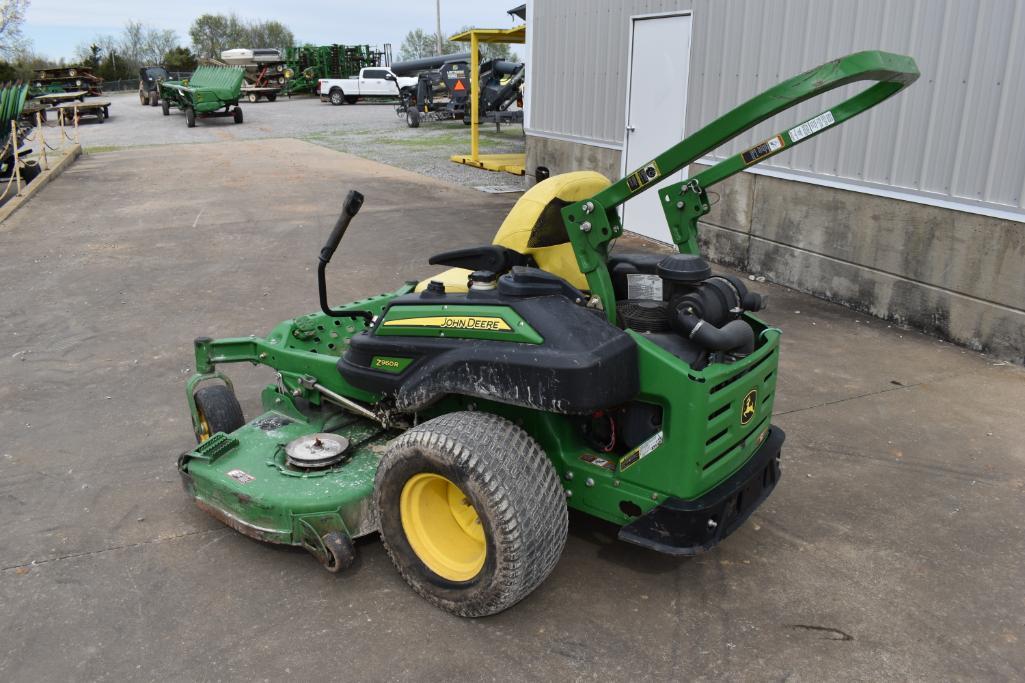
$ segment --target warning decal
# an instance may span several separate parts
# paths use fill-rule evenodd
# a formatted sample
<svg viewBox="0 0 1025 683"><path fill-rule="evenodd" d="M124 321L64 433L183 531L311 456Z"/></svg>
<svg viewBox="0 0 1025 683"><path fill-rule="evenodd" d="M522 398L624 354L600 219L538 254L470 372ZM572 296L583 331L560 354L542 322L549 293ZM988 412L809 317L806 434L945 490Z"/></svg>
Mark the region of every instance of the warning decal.
<svg viewBox="0 0 1025 683"><path fill-rule="evenodd" d="M655 450L663 443L664 437L663 431L659 431L642 443L636 448L625 456L620 462L620 471L624 471L631 466Z"/></svg>
<svg viewBox="0 0 1025 683"><path fill-rule="evenodd" d="M226 473L227 475L242 484L246 484L255 480L255 477L239 469L234 469Z"/></svg>
<svg viewBox="0 0 1025 683"><path fill-rule="evenodd" d="M804 123L789 130L788 132L791 142L795 143L802 139L820 131L829 126L833 125L835 121L831 111L827 111Z"/></svg>
<svg viewBox="0 0 1025 683"><path fill-rule="evenodd" d="M742 157L745 163L749 165L756 162L764 157L780 150L784 147L784 143L781 137L777 135L743 152Z"/></svg>
<svg viewBox="0 0 1025 683"><path fill-rule="evenodd" d="M461 80L457 80L455 85L453 88L454 91L463 91L466 89Z"/></svg>

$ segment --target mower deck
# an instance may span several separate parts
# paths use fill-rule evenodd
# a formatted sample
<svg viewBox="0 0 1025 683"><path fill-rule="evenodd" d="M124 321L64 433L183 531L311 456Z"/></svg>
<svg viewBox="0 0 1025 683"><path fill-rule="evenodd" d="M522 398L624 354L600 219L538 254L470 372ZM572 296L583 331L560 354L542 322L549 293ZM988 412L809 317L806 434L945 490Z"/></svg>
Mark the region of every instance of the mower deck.
<svg viewBox="0 0 1025 683"><path fill-rule="evenodd" d="M266 412L229 435L218 433L181 456L179 467L185 488L200 508L247 536L266 542L305 547L318 556L320 539L330 532L339 532L353 539L378 530L370 502L379 455L376 450L390 437L378 424L347 413L316 411L309 418L271 387L264 394ZM325 432L345 437L350 443L341 461L320 469L299 468L287 463L285 445L301 437Z"/></svg>

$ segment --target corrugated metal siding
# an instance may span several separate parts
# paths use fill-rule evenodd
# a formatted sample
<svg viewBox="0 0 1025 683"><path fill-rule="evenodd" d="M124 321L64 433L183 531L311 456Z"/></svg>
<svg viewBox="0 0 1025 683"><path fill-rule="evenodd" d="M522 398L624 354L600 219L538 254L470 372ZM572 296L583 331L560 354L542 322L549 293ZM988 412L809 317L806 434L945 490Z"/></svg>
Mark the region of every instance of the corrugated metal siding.
<svg viewBox="0 0 1025 683"><path fill-rule="evenodd" d="M630 15L693 9L693 40L686 130L691 131L777 82L833 58L864 49L881 49L913 55L924 76L905 93L871 112L761 165L772 169L874 187L905 190L909 193L1025 214L1025 2L1015 0L699 0L687 1L533 0L531 132L575 137L608 145L623 144ZM859 89L853 86L837 94L813 100L754 129L713 156L726 157L815 114Z"/></svg>
<svg viewBox="0 0 1025 683"><path fill-rule="evenodd" d="M580 138L604 144L621 145L623 140L628 72L629 28L631 16L689 9L692 2L677 0L534 0L530 6L531 40L530 126L532 130Z"/></svg>

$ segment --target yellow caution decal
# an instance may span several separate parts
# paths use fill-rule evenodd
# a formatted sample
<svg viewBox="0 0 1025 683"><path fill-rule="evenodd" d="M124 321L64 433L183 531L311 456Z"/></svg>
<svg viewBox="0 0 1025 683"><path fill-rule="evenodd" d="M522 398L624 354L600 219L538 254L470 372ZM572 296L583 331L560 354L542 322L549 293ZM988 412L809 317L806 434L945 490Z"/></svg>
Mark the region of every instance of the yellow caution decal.
<svg viewBox="0 0 1025 683"><path fill-rule="evenodd" d="M495 316L432 316L430 317L423 317L388 320L382 324L386 327L432 327L442 329L460 329L490 331L512 331L511 327L503 318Z"/></svg>

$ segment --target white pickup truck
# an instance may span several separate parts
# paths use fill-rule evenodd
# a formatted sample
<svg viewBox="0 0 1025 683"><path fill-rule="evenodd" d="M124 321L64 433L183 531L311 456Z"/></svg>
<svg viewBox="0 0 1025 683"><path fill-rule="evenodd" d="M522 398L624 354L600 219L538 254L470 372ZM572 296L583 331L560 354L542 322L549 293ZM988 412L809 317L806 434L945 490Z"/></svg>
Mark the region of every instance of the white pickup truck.
<svg viewBox="0 0 1025 683"><path fill-rule="evenodd" d="M342 79L318 79L317 91L322 101L329 101L332 105L352 104L363 98L377 98L381 97L398 98L401 90L407 88L416 88L417 77L398 77L387 68L381 67L369 67L361 69L357 77Z"/></svg>

